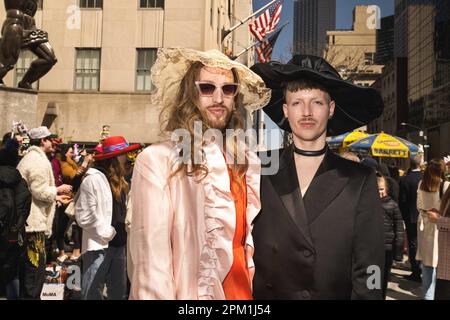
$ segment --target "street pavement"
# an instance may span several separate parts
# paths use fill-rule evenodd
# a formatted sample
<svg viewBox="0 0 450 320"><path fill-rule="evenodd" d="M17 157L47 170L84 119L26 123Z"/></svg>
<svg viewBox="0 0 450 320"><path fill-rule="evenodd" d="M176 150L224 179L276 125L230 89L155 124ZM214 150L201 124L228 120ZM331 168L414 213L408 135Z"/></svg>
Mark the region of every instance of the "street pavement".
<svg viewBox="0 0 450 320"><path fill-rule="evenodd" d="M410 274L409 262L404 262L400 263L396 262L391 271L391 280L388 284L388 289L387 296L386 300L421 300L421 283L407 280L403 276ZM4 296L0 295L0 300L5 300Z"/></svg>
<svg viewBox="0 0 450 320"><path fill-rule="evenodd" d="M388 288L386 300L421 300L421 283L419 282L410 281L404 278L405 275L409 275L411 273L408 261L400 263L396 262L391 271L391 278L388 284Z"/></svg>

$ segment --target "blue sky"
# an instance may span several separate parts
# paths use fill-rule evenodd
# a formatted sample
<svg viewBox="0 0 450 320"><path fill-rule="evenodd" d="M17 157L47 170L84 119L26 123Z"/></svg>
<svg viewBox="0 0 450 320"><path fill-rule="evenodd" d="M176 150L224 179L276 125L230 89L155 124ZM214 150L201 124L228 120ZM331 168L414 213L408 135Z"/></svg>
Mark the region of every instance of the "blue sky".
<svg viewBox="0 0 450 320"><path fill-rule="evenodd" d="M394 0L336 0L336 29L352 29L352 18L353 8L357 5L378 5L380 8L382 17L394 14ZM290 51L292 47L293 35L293 0L285 0L280 24L281 25L288 21L290 22L284 29L280 35L276 44L272 59L287 62L291 56ZM269 141L269 131L274 129L278 132L276 125L266 117L266 123L268 131L266 133L266 139L269 149L279 148L281 144L281 136L277 135L276 136L274 141ZM253 5L255 11L262 7L270 2L270 0L253 0Z"/></svg>
<svg viewBox="0 0 450 320"><path fill-rule="evenodd" d="M336 0L336 5L337 9L336 16L336 29L351 29L352 25L352 14L353 8L357 5L378 5L381 10L381 17L394 14L394 0ZM283 7L283 11L280 25L284 24L287 20L289 23L281 33L276 45L273 56L273 60L288 60L290 56L289 52L292 46L293 32L293 4L294 0L285 0ZM253 0L253 5L255 11L270 2L270 0Z"/></svg>

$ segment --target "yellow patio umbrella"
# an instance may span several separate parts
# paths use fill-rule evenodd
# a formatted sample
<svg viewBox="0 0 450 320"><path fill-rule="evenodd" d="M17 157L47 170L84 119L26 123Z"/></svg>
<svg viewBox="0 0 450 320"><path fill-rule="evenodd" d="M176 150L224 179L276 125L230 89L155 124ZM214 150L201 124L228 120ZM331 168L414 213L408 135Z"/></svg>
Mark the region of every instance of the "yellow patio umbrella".
<svg viewBox="0 0 450 320"><path fill-rule="evenodd" d="M348 132L338 136L330 137L332 138L328 141L328 145L333 149L343 148L344 149L348 147L351 144L363 138L365 138L369 136L369 134L362 132L358 131L354 131L352 132Z"/></svg>
<svg viewBox="0 0 450 320"><path fill-rule="evenodd" d="M404 158L408 158L417 155L419 151L419 147L416 145L402 138L394 136L381 132L381 133L372 135L355 142L348 147L352 151L356 151L363 150L370 151L373 156L376 157Z"/></svg>

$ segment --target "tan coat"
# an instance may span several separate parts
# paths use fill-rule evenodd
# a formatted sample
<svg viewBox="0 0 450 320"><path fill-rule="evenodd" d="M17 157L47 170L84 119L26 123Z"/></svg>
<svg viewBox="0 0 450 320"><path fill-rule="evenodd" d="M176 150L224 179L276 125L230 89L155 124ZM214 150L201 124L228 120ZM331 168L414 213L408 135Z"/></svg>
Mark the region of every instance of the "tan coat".
<svg viewBox="0 0 450 320"><path fill-rule="evenodd" d="M67 158L67 160L63 161L59 159L61 170L61 174L63 178L63 181L70 183L76 176L78 171L78 167L76 163L70 158Z"/></svg>
<svg viewBox="0 0 450 320"><path fill-rule="evenodd" d="M426 213L431 208L440 209L440 204L439 191L433 192L427 192L420 189L421 182L419 184L417 202L417 207L419 211L418 224L417 222L418 244L416 259L423 262L422 263L426 266L437 268L438 262L438 232L437 225L429 220ZM445 181L443 190L444 194L450 184L450 183Z"/></svg>

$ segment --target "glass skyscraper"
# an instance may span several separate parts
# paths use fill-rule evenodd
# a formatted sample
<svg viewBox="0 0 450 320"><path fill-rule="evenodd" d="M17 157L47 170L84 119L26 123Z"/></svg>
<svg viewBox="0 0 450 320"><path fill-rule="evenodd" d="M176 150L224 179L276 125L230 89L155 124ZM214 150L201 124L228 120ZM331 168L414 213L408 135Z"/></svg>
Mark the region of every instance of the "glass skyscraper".
<svg viewBox="0 0 450 320"><path fill-rule="evenodd" d="M326 31L335 30L336 26L336 0L294 0L294 31L293 48L295 53L306 54L310 54L322 56L327 43L327 38Z"/></svg>
<svg viewBox="0 0 450 320"><path fill-rule="evenodd" d="M427 129L430 145L430 157L440 156L444 151L449 153L450 147L450 0L408 0L408 89L409 111L409 122L420 127Z"/></svg>

